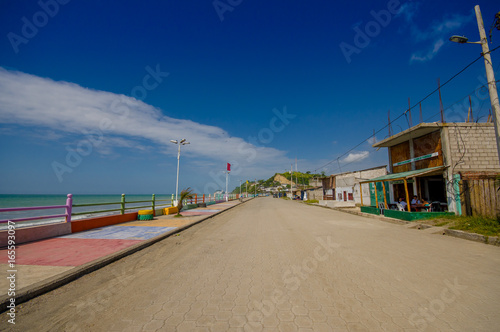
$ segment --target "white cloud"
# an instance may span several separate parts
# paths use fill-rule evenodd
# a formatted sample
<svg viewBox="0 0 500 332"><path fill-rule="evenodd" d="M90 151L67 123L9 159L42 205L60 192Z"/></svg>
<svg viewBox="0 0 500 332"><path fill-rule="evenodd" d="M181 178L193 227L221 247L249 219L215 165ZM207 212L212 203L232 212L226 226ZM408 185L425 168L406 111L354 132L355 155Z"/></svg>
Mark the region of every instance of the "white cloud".
<svg viewBox="0 0 500 332"><path fill-rule="evenodd" d="M376 136L373 136L369 138L368 137L367 142L371 145L372 145L376 143L377 141L377 140Z"/></svg>
<svg viewBox="0 0 500 332"><path fill-rule="evenodd" d="M440 20L435 20L427 27L422 29L417 24L414 19L419 13L420 4L417 2L406 2L402 7L399 15L405 20L406 24L409 28L412 39L417 43L422 43L426 45L433 45L430 49L426 47L422 50L415 52L411 55L410 62L418 61L419 62L423 62L428 61L435 57L445 44L445 40L453 33L458 33L461 27L474 20L474 13L472 12L466 15L458 14L446 14Z"/></svg>
<svg viewBox="0 0 500 332"><path fill-rule="evenodd" d="M413 53L410 59L410 62L416 61L423 62L430 60L436 55L444 44L445 43L443 39L438 39L434 44L433 48L427 52L427 54L423 55L419 54L419 55Z"/></svg>
<svg viewBox="0 0 500 332"><path fill-rule="evenodd" d="M352 162L358 162L368 158L369 152L370 151L362 151L360 152L353 152L348 154L348 155L341 161L345 163Z"/></svg>
<svg viewBox="0 0 500 332"><path fill-rule="evenodd" d="M108 92L89 89L72 83L62 82L14 71L9 71L0 67L0 123L14 125L31 126L44 129L53 133L48 139L56 138L61 139L61 135L68 137L68 143L74 142L76 133L79 137L85 137L86 133L92 133L95 140L100 141L95 150L104 155L112 154L116 148L128 148L146 151L155 148L157 151L176 155L177 147L168 141L172 139L186 138L192 143L184 148L184 155L199 158L236 163L250 167L257 174L284 165L291 164L284 151L268 147L258 147L238 137L230 137L226 131L218 127L201 124L190 120L172 118L164 115L159 109L133 98Z"/></svg>

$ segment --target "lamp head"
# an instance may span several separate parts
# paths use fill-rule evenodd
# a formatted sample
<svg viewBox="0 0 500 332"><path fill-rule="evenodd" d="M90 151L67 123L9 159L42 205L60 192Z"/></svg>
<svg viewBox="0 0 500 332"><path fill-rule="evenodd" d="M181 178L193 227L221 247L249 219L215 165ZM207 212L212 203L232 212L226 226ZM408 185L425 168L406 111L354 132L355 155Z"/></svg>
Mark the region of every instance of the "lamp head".
<svg viewBox="0 0 500 332"><path fill-rule="evenodd" d="M190 142L183 142L182 145L186 145L191 143Z"/></svg>
<svg viewBox="0 0 500 332"><path fill-rule="evenodd" d="M171 140L169 141L175 144L179 143L178 142L177 140Z"/></svg>
<svg viewBox="0 0 500 332"><path fill-rule="evenodd" d="M183 143L187 140L184 138L180 140L180 143Z"/></svg>
<svg viewBox="0 0 500 332"><path fill-rule="evenodd" d="M468 38L464 36L460 36L454 35L448 39L450 40L450 41L463 44L468 42Z"/></svg>

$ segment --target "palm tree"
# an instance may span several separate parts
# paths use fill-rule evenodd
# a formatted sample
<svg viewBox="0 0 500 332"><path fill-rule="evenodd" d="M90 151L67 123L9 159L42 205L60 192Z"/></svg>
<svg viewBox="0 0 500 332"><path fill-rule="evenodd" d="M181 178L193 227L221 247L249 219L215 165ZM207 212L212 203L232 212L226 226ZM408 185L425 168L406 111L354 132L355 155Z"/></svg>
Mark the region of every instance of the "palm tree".
<svg viewBox="0 0 500 332"><path fill-rule="evenodd" d="M181 211L183 207L183 202L184 200L193 198L193 195L192 190L189 186L188 188L181 191L178 203L177 204L178 211L177 215L179 216Z"/></svg>

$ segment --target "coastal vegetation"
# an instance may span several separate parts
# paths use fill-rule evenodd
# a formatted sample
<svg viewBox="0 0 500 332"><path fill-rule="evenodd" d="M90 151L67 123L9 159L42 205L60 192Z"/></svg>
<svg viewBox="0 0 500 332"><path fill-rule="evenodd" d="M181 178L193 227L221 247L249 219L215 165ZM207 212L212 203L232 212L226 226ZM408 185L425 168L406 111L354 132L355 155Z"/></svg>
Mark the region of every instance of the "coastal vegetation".
<svg viewBox="0 0 500 332"><path fill-rule="evenodd" d="M242 182L241 188L241 192L247 192L248 187L248 194L258 193L262 193L264 188L290 188L290 180L293 175L293 179L294 187L297 186L305 188L309 186L312 179L316 178L320 178L326 176L323 174L314 174L309 171L305 173L299 172L292 172L276 173L272 176L266 180L248 180L248 184L247 186L246 181ZM288 180L288 183L276 181L277 174ZM238 186L231 192L234 194L240 194L240 186ZM280 191L279 189L276 191Z"/></svg>
<svg viewBox="0 0 500 332"><path fill-rule="evenodd" d="M180 213L183 207L183 203L185 200L193 198L194 194L193 195L193 190L189 187L187 188L182 190L180 194L179 199L177 203L178 212L176 216L177 217L181 216L181 214Z"/></svg>

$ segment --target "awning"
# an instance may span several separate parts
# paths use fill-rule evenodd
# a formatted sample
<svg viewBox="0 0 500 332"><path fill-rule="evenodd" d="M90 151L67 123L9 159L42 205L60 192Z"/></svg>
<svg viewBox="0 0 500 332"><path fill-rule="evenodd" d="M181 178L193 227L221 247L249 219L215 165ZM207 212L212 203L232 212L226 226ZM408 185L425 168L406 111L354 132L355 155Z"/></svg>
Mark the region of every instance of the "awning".
<svg viewBox="0 0 500 332"><path fill-rule="evenodd" d="M436 175L441 173L447 166L439 166L430 168L423 169L410 171L390 174L383 176L360 182L361 183L369 183L378 182L393 181L406 179L413 178L418 176L427 175Z"/></svg>

